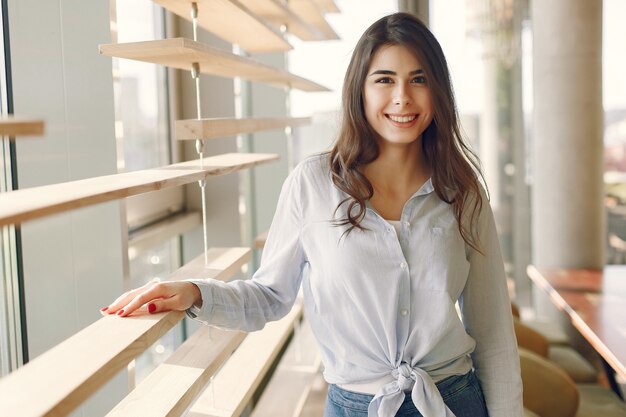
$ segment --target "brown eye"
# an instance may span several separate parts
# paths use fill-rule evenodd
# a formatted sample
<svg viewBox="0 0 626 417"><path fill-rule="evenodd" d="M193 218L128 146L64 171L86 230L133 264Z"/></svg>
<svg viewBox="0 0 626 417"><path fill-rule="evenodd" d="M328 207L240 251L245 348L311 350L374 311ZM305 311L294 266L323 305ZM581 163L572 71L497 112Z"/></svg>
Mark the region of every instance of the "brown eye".
<svg viewBox="0 0 626 417"><path fill-rule="evenodd" d="M384 78L380 78L375 81L376 83L380 83L384 84L388 83L392 83L394 81L389 77L382 77Z"/></svg>
<svg viewBox="0 0 626 417"><path fill-rule="evenodd" d="M424 76L418 76L414 78L413 78L411 82L413 83L420 84L425 84L426 82L426 80Z"/></svg>

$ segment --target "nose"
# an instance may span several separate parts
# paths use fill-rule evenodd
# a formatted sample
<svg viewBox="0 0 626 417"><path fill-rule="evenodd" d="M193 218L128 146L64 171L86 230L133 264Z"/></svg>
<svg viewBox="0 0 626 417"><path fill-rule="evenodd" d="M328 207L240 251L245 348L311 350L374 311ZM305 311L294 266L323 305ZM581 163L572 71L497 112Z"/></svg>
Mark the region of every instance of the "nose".
<svg viewBox="0 0 626 417"><path fill-rule="evenodd" d="M393 102L396 105L407 105L411 104L412 100L410 95L408 91L408 87L402 83L398 83L394 91Z"/></svg>

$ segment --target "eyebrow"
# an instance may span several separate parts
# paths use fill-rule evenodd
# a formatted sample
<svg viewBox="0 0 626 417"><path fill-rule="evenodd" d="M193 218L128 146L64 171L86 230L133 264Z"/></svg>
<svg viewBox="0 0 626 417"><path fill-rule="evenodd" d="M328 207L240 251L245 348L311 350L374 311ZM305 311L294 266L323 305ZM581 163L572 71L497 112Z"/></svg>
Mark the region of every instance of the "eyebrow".
<svg viewBox="0 0 626 417"><path fill-rule="evenodd" d="M377 75L397 75L397 73L393 71L389 70L377 70L370 74L370 76ZM423 69L418 69L410 72L409 75L411 75L424 74L424 73Z"/></svg>

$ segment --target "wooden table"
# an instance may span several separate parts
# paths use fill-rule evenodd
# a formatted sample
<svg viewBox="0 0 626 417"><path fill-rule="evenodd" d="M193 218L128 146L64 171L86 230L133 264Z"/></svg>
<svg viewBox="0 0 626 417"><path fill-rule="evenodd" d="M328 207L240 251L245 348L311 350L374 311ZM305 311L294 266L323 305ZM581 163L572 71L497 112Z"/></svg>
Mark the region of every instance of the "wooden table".
<svg viewBox="0 0 626 417"><path fill-rule="evenodd" d="M573 269L538 268L530 264L526 271L534 283L547 292L554 304L568 315L573 325L594 348L602 359L613 390L621 397L621 393L615 379L615 372L626 380L626 266L608 266L601 270Z"/></svg>

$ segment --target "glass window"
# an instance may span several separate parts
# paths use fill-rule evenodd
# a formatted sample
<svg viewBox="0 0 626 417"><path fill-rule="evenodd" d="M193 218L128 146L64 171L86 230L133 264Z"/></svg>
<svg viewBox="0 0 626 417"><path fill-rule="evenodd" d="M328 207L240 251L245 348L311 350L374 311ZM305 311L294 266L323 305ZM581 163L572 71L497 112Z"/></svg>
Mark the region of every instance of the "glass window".
<svg viewBox="0 0 626 417"><path fill-rule="evenodd" d="M172 163L171 139L169 128L169 104L167 67L125 59L113 59L113 65L116 124L116 138L118 150L118 172L126 172L152 168ZM166 37L164 13L162 8L150 2L122 1L113 0L112 25L112 37L114 42L123 43L162 39ZM129 260L130 282L126 283L126 288L137 288L156 278L166 279L171 272L179 268L181 263L179 238L173 238L148 250ZM136 230L170 215L182 207L182 187L131 197L126 200L127 220L130 230ZM183 328L180 323L160 339L134 361L135 384L139 383L174 351L183 341Z"/></svg>
<svg viewBox="0 0 626 417"><path fill-rule="evenodd" d="M130 288L138 288L155 278L166 279L170 273L179 268L181 263L178 238L174 238L162 244L154 247L138 256L130 262ZM177 347L183 342L183 325L179 323L135 360L135 381L137 385L161 363L170 356Z"/></svg>
<svg viewBox="0 0 626 417"><path fill-rule="evenodd" d="M130 171L155 167L168 164L171 160L169 142L167 96L167 72L165 67L126 59L114 59L114 79L116 114L116 137L118 144L118 172ZM118 1L116 5L117 42L122 43L161 39L165 37L163 10L150 2Z"/></svg>
<svg viewBox="0 0 626 417"><path fill-rule="evenodd" d="M624 93L626 89L626 81L623 76L626 72L626 60L623 53L623 41L626 37L626 26L622 25L626 17L626 3L620 0L604 0L603 7L603 103L605 113L604 147L606 195L605 202L607 217L607 264L626 264L626 97Z"/></svg>

